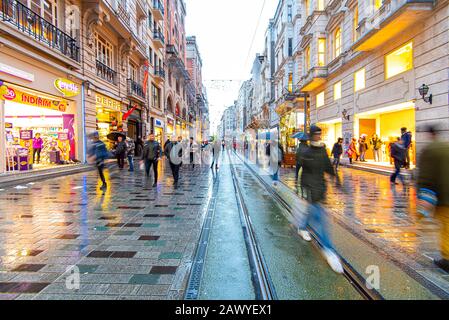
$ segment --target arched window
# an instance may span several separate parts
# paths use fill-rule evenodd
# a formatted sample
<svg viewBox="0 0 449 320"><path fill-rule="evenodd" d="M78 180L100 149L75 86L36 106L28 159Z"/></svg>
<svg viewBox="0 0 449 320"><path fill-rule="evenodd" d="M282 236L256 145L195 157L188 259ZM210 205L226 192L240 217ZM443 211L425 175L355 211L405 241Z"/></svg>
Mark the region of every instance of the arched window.
<svg viewBox="0 0 449 320"><path fill-rule="evenodd" d="M334 58L338 57L341 53L342 45L342 39L341 28L337 28L334 33Z"/></svg>

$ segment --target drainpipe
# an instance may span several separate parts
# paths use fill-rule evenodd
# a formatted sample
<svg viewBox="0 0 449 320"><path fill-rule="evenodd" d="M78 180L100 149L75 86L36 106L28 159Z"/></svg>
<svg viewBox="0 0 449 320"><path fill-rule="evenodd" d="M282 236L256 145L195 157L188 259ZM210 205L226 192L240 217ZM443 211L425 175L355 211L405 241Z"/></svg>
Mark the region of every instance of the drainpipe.
<svg viewBox="0 0 449 320"><path fill-rule="evenodd" d="M85 116L86 105L85 96L85 83L84 81L81 87L82 110L81 111L82 115L81 115L83 135L82 138L83 148L82 161L85 165L87 162L86 156L87 150L86 129L85 121L86 123Z"/></svg>

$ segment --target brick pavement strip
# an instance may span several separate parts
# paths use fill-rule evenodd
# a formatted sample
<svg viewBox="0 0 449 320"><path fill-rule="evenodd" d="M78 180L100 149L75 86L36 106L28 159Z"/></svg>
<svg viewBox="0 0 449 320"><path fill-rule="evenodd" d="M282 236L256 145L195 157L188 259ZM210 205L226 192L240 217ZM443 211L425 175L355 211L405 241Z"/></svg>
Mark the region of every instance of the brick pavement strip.
<svg viewBox="0 0 449 320"><path fill-rule="evenodd" d="M208 167L197 168L193 171L184 168L181 173L182 180L179 188L175 191L169 174L161 167L163 179L157 189L151 188L152 182L146 180L141 171L135 173L112 171L107 174L110 189L103 194L99 190L99 183L95 172L82 173L26 185L27 188L19 191L11 187L0 192L0 299L62 299L66 300L101 299L182 299L194 252L200 233L202 220L209 201L208 191L213 181ZM79 269L80 290L67 289L66 282L74 265Z"/></svg>

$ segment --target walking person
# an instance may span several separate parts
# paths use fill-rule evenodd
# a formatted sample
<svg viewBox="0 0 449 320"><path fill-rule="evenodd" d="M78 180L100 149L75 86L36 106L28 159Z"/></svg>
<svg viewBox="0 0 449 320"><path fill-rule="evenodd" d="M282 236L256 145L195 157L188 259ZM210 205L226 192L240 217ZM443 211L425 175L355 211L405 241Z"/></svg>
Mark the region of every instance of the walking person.
<svg viewBox="0 0 449 320"><path fill-rule="evenodd" d="M302 182L306 190L307 194L306 198L309 204L309 213L303 221L298 227L298 234L306 241L311 241L311 237L309 233L306 229L308 225L315 229L323 247L322 251L323 255L333 270L338 273L343 273L343 268L339 258L335 252L329 235L326 212L320 203L325 199L326 189L326 184L324 174L326 173L332 176L336 176L334 169L327 154L325 146L321 141L322 130L317 126L313 124L310 129L310 146L302 157Z"/></svg>
<svg viewBox="0 0 449 320"><path fill-rule="evenodd" d="M339 138L337 142L334 144L331 154L332 152L333 160L333 166L334 166L337 171L338 169L340 164L340 160L341 156L343 153L343 139L341 138Z"/></svg>
<svg viewBox="0 0 449 320"><path fill-rule="evenodd" d="M373 136L371 140L370 139L370 144L372 145L374 157L375 162L382 162L382 147L383 143L381 139L379 138L377 134L373 134Z"/></svg>
<svg viewBox="0 0 449 320"><path fill-rule="evenodd" d="M145 173L147 178L149 178L150 174L151 167L153 167L154 178L154 182L153 187L157 187L158 181L158 166L159 160L162 154L161 146L160 146L159 142L155 140L155 134L150 134L147 141L144 146L143 151L143 155L142 159L145 164Z"/></svg>
<svg viewBox="0 0 449 320"><path fill-rule="evenodd" d="M352 164L354 159L356 161L358 157L357 144L357 140L354 138L352 138L352 140L349 146L347 153L349 158L350 164Z"/></svg>
<svg viewBox="0 0 449 320"><path fill-rule="evenodd" d="M216 143L212 143L212 160L211 167L209 168L213 169L215 163L215 169L218 170L218 161L220 154L220 145L218 141L218 140L214 142ZM223 145L222 143L223 153L224 151ZM224 143L224 140L223 141Z"/></svg>
<svg viewBox="0 0 449 320"><path fill-rule="evenodd" d="M365 136L361 136L359 140L359 147L360 161L362 162L366 162L365 156L368 149L368 145L366 142L366 138Z"/></svg>
<svg viewBox="0 0 449 320"><path fill-rule="evenodd" d="M134 163L135 147L135 143L133 139L129 137L126 138L127 154L127 158L129 166L129 172L134 172Z"/></svg>
<svg viewBox="0 0 449 320"><path fill-rule="evenodd" d="M180 141L176 141L176 137L173 137L173 141L168 142L165 147L164 152L166 156L168 159L174 180L174 187L176 188L178 187L179 177L179 172L182 162L182 147ZM182 137L179 137L178 140L182 140Z"/></svg>
<svg viewBox="0 0 449 320"><path fill-rule="evenodd" d="M419 165L418 186L420 193L424 190L432 193L436 196L435 217L440 223L441 228L440 233L440 251L441 259L436 259L434 262L436 266L449 273L449 184L448 180L449 174L449 142L438 141L437 128L429 126L426 130L430 136L431 141L422 151L419 161Z"/></svg>
<svg viewBox="0 0 449 320"><path fill-rule="evenodd" d="M190 163L192 166L193 171L195 168L196 156L198 151L198 147L196 143L194 142L194 138L192 137L191 136L189 145L190 157Z"/></svg>
<svg viewBox="0 0 449 320"><path fill-rule="evenodd" d="M406 148L404 147L404 143L399 137L396 142L391 145L391 154L390 156L394 159L394 163L395 171L391 176L390 181L392 185L397 185L396 179L399 177L399 178L404 186L405 186L405 180L403 176L401 174L401 168L405 165L406 157Z"/></svg>
<svg viewBox="0 0 449 320"><path fill-rule="evenodd" d="M127 148L126 143L123 136L119 135L117 139L116 147L115 149L115 153L119 169L122 170L124 169L125 157L127 152Z"/></svg>
<svg viewBox="0 0 449 320"><path fill-rule="evenodd" d="M224 153L225 149L226 144L224 138L222 141L222 150Z"/></svg>
<svg viewBox="0 0 449 320"><path fill-rule="evenodd" d="M296 181L298 180L299 176L299 172L302 167L302 162L301 158L303 154L308 148L308 138L306 134L302 134L302 135L300 138L300 143L297 148L296 153L296 166L295 177Z"/></svg>
<svg viewBox="0 0 449 320"><path fill-rule="evenodd" d="M406 130L408 129L404 127L402 128L401 129L401 139L403 143L403 147L405 148L405 167L406 169L410 169L410 150L412 143L412 133Z"/></svg>
<svg viewBox="0 0 449 320"><path fill-rule="evenodd" d="M92 141L88 149L88 162L94 164L97 168L102 184L101 188L103 191L107 189L107 185L104 174L104 168L105 166L104 161L109 157L109 153L104 142L99 139L99 132L95 132L90 135Z"/></svg>
<svg viewBox="0 0 449 320"><path fill-rule="evenodd" d="M39 133L36 133L35 137L34 137L32 142L33 150L33 164L36 163L36 154L37 156L37 164L41 163L40 162L41 151L43 147L44 142Z"/></svg>

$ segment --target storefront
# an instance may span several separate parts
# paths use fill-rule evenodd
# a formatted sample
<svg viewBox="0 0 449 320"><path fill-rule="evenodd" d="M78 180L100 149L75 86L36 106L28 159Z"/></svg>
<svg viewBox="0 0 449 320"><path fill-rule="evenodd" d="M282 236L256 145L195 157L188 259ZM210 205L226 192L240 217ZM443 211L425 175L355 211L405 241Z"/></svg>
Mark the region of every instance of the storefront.
<svg viewBox="0 0 449 320"><path fill-rule="evenodd" d="M176 129L175 134L177 137L182 135L182 125L181 120L178 120L177 118L176 123Z"/></svg>
<svg viewBox="0 0 449 320"><path fill-rule="evenodd" d="M96 122L97 130L99 134L101 140L106 143L109 148L112 148L112 142L107 139L107 135L112 132L123 131L123 127L121 107L121 102L103 95L96 93Z"/></svg>
<svg viewBox="0 0 449 320"><path fill-rule="evenodd" d="M175 122L173 118L167 117L166 130L166 139L164 140L171 139L175 132L174 130L175 126L174 127Z"/></svg>
<svg viewBox="0 0 449 320"><path fill-rule="evenodd" d="M328 153L328 155L331 155L331 153L333 146L337 141L339 138L343 138L342 126L342 122L341 118L337 118L329 121L322 122L317 124L322 130L322 141L326 145L326 149Z"/></svg>
<svg viewBox="0 0 449 320"><path fill-rule="evenodd" d="M76 118L77 112L76 103L67 99L0 80L0 93L1 123L3 127L2 148L1 153L3 158L4 168L0 171L15 172L24 172L39 168L43 168L76 162L78 142L76 132ZM79 94L80 90L78 85L66 79L59 78L54 81L54 86L66 97L72 97Z"/></svg>
<svg viewBox="0 0 449 320"><path fill-rule="evenodd" d="M373 146L369 143L375 133L382 140L381 158L379 164L388 166L393 165L389 156L389 145L397 140L401 135L401 128L405 128L412 133L412 144L410 150L410 157L412 165L416 165L416 146L415 139L416 135L415 108L414 102L408 102L354 115L355 116L354 127L355 137L365 136L369 146L369 150L366 156L366 160L370 161L374 161Z"/></svg>
<svg viewBox="0 0 449 320"><path fill-rule="evenodd" d="M292 138L295 133L304 131L304 113L297 111L294 111L287 113L280 117L280 143L283 149L285 154L291 154L296 153L296 148L298 143L296 139Z"/></svg>

